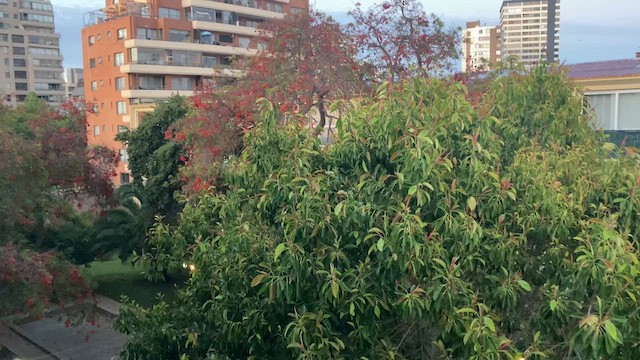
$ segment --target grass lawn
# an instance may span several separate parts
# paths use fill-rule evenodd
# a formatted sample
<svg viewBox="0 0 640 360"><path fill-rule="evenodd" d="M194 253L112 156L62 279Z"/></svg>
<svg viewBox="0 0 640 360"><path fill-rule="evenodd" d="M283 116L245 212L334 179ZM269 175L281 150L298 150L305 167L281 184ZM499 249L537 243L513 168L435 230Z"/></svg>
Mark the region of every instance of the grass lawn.
<svg viewBox="0 0 640 360"><path fill-rule="evenodd" d="M118 301L120 301L123 294L134 300L141 305L147 307L151 306L157 303L156 297L159 293L164 295L165 300L171 300L175 298L176 292L176 284L171 282L161 283L155 283L147 281L142 275L140 269L132 266L129 262L122 263L118 258L107 261L96 261L87 266L84 273L87 278L92 284L97 293Z"/></svg>

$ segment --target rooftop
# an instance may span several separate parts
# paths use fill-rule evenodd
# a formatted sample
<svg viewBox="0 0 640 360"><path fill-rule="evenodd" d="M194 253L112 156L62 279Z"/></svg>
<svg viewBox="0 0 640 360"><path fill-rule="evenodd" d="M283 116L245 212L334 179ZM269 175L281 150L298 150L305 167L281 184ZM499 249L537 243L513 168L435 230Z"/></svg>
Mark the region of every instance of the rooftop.
<svg viewBox="0 0 640 360"><path fill-rule="evenodd" d="M569 77L574 78L582 79L589 78L616 77L635 76L640 76L640 58L634 59L626 59L603 61L582 63L567 65L569 72Z"/></svg>

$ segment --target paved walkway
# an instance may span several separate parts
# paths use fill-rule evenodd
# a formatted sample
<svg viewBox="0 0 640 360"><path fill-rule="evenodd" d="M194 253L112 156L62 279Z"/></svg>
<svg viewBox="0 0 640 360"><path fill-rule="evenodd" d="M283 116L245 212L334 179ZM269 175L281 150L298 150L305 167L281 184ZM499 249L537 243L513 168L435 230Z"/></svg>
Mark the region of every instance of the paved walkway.
<svg viewBox="0 0 640 360"><path fill-rule="evenodd" d="M81 316L83 311L87 311L87 307L74 306L62 311L54 311L46 315L43 319L6 326L0 326L0 344L21 359L28 360L111 360L119 353L125 341L125 336L115 331L112 326L114 317L118 315L119 303L103 296L98 296L95 313L93 321L67 327L66 319L73 316Z"/></svg>

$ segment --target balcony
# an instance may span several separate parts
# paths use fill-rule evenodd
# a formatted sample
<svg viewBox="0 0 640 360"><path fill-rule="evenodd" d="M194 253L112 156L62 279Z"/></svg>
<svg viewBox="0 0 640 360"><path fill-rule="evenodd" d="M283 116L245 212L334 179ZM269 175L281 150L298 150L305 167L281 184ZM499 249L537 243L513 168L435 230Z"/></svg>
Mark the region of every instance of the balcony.
<svg viewBox="0 0 640 360"><path fill-rule="evenodd" d="M233 69L225 65L216 65L212 67L190 66L182 66L168 65L131 63L120 66L120 71L123 73L134 74L157 75L176 75L193 76L212 77L216 76L239 77L243 74L238 70Z"/></svg>
<svg viewBox="0 0 640 360"><path fill-rule="evenodd" d="M234 56L243 57L255 55L258 51L255 49L249 49L237 47L212 44L189 43L171 42L155 40L133 39L125 40L125 48L129 49L134 48L148 48L172 50L176 50L191 51L205 53L210 53L218 55Z"/></svg>
<svg viewBox="0 0 640 360"><path fill-rule="evenodd" d="M284 17L284 13L248 6L239 5L234 3L229 3L225 1L217 0L182 0L182 7L185 8L196 7L224 11L241 15L246 15L257 18L264 19L275 19Z"/></svg>
<svg viewBox="0 0 640 360"><path fill-rule="evenodd" d="M121 92L121 96L128 99L135 98L163 99L169 98L173 95L178 94L184 96L189 96L193 95L193 90L123 90Z"/></svg>

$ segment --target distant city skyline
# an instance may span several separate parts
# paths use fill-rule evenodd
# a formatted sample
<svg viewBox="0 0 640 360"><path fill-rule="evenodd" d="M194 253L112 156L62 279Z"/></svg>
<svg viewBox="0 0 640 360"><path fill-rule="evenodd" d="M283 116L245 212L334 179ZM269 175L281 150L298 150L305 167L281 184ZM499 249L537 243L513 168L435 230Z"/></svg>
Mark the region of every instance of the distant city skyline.
<svg viewBox="0 0 640 360"><path fill-rule="evenodd" d="M560 61L564 63L573 63L614 59L633 58L636 52L640 51L640 22L636 21L640 5L637 0L562 0L560 34ZM64 67L82 67L82 56L80 32L83 25L83 14L104 7L104 1L96 0L79 1L75 0L52 0L55 14L56 29L61 35L61 50L64 56ZM502 0L421 0L426 12L434 13L442 18L448 26L463 27L467 21L479 20L484 25L498 25ZM356 0L311 0L312 7L327 13L341 22L349 22L347 12L355 6ZM364 7L384 0L358 0Z"/></svg>

